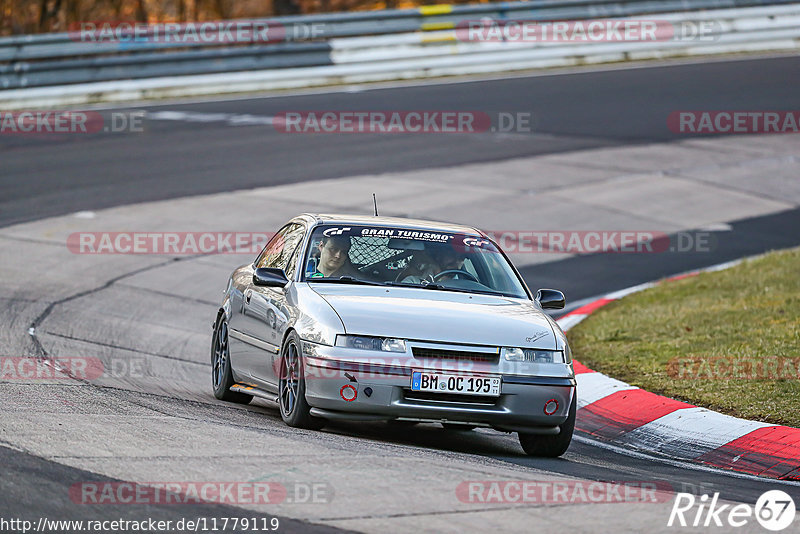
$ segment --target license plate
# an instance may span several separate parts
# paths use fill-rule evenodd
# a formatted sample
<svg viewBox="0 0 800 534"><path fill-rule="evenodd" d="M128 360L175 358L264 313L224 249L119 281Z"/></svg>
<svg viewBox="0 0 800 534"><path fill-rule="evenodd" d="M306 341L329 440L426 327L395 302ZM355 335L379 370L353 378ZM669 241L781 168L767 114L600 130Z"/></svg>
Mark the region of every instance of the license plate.
<svg viewBox="0 0 800 534"><path fill-rule="evenodd" d="M465 394L469 395L492 396L500 396L500 377L460 375L412 371L411 390L416 391Z"/></svg>

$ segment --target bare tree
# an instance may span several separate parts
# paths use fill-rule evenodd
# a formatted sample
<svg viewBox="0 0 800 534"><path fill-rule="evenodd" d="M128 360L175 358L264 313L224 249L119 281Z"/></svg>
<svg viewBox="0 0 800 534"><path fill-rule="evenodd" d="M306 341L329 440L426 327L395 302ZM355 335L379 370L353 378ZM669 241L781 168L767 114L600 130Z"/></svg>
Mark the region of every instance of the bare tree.
<svg viewBox="0 0 800 534"><path fill-rule="evenodd" d="M301 11L299 4L294 0L273 0L273 9L274 15L282 16L283 15L292 15L299 14Z"/></svg>
<svg viewBox="0 0 800 534"><path fill-rule="evenodd" d="M81 21L82 17L81 18L80 0L66 0L66 10L65 24L66 28L70 28L70 24L73 23L77 24Z"/></svg>
<svg viewBox="0 0 800 534"><path fill-rule="evenodd" d="M111 6L114 12L114 18L115 20L119 20L122 10L124 0L111 0Z"/></svg>
<svg viewBox="0 0 800 534"><path fill-rule="evenodd" d="M224 20L230 17L229 16L228 3L224 0L215 0L214 2L218 18Z"/></svg>
<svg viewBox="0 0 800 534"><path fill-rule="evenodd" d="M135 19L138 22L148 22L148 14L146 5L144 0L136 0Z"/></svg>
<svg viewBox="0 0 800 534"><path fill-rule="evenodd" d="M60 0L54 0L52 6L49 6L48 0L40 0L39 27L39 31L49 31L53 29L53 20L57 17L60 10L62 1Z"/></svg>
<svg viewBox="0 0 800 534"><path fill-rule="evenodd" d="M48 19L49 12L48 7L48 0L40 0L39 16L39 20L38 25L40 31L45 31L45 25Z"/></svg>
<svg viewBox="0 0 800 534"><path fill-rule="evenodd" d="M200 0L191 0L187 10L187 20L196 21L198 20L199 12L198 14L199 5Z"/></svg>

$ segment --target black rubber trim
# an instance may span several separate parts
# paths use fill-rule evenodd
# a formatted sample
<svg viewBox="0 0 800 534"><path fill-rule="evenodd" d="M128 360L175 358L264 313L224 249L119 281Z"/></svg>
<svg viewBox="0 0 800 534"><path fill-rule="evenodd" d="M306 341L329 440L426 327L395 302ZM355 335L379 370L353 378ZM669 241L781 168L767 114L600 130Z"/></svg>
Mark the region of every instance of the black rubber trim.
<svg viewBox="0 0 800 534"><path fill-rule="evenodd" d="M393 375L410 377L412 370L407 368L387 365L378 365L366 363L356 363L305 356L307 364L313 367L332 369L361 373L372 373Z"/></svg>
<svg viewBox="0 0 800 534"><path fill-rule="evenodd" d="M576 378L553 377L523 376L517 375L502 375L502 380L503 384L543 385L544 386L556 386L575 387L576 385Z"/></svg>

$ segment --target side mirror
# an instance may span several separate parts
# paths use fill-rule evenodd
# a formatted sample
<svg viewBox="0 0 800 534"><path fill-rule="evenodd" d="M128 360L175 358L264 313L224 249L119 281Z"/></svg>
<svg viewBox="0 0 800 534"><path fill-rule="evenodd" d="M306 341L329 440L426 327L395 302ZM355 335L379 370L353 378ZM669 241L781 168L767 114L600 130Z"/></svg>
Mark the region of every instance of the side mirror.
<svg viewBox="0 0 800 534"><path fill-rule="evenodd" d="M552 289L541 289L537 291L535 300L540 304L543 309L563 309L565 306L565 295L560 291Z"/></svg>
<svg viewBox="0 0 800 534"><path fill-rule="evenodd" d="M274 268L256 268L252 277L254 285L266 287L283 287L287 285L289 281L285 273L282 269Z"/></svg>

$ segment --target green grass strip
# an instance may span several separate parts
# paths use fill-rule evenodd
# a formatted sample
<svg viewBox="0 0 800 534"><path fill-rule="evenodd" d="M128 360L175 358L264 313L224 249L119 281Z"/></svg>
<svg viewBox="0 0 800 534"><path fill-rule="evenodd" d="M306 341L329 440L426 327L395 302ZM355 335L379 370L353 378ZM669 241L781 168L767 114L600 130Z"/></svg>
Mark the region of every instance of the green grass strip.
<svg viewBox="0 0 800 534"><path fill-rule="evenodd" d="M709 273L659 285L605 306L568 332L574 357L591 368L649 391L742 418L800 427L800 248L768 254L723 271Z"/></svg>

